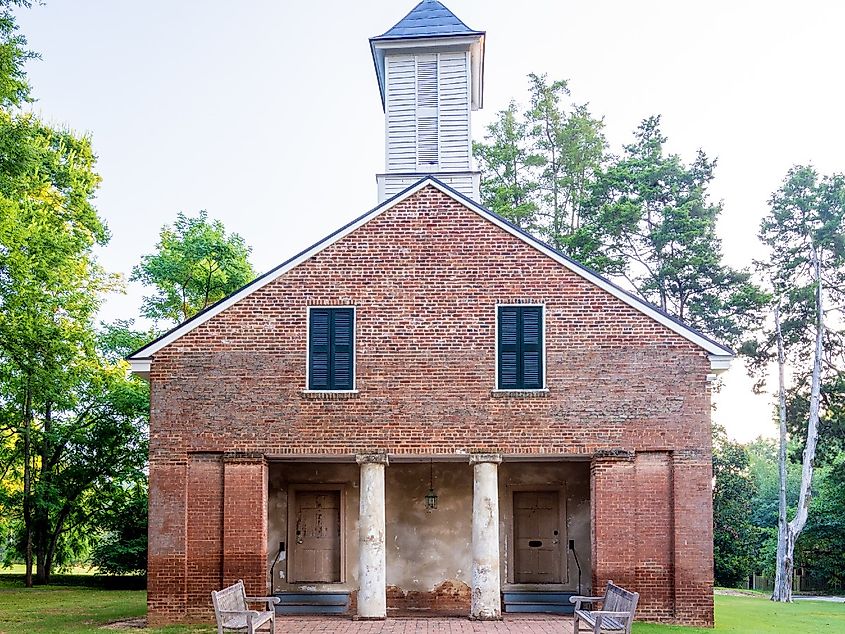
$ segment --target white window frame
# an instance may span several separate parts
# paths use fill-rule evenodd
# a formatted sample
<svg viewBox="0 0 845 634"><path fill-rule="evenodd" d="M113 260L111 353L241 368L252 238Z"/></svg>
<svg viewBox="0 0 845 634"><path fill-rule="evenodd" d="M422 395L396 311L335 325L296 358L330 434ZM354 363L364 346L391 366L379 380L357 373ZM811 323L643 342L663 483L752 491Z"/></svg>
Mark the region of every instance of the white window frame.
<svg viewBox="0 0 845 634"><path fill-rule="evenodd" d="M358 344L357 321L357 307L354 305L319 305L315 304L306 306L306 326L305 349L305 385L302 392L308 394L347 394L358 393L357 384L357 350ZM309 388L310 384L310 317L312 309L352 309L353 317L353 353L352 358L353 386L351 390L313 390Z"/></svg>
<svg viewBox="0 0 845 634"><path fill-rule="evenodd" d="M499 393L515 393L532 392L537 393L548 392L547 371L547 345L546 320L547 312L545 303L496 303L494 311L494 375L493 379L494 385L493 391ZM499 336L499 309L502 307L538 307L541 309L542 331L542 359L543 387L537 388L504 389L499 387L498 380Z"/></svg>

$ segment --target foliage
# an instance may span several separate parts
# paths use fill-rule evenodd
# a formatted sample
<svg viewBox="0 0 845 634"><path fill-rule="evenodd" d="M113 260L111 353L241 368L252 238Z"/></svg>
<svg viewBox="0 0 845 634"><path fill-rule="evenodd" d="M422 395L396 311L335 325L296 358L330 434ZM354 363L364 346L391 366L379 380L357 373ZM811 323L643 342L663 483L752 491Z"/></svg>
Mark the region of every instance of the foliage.
<svg viewBox="0 0 845 634"><path fill-rule="evenodd" d="M482 173L482 203L582 263L620 280L622 284L668 313L720 340L738 344L749 329L757 328L767 296L751 281L751 273L724 265L716 227L722 205L709 201L708 190L716 163L700 151L691 164L685 164L678 155L667 154L658 116L644 120L619 158L608 155L602 120L595 118L586 106L568 102L570 94L566 81L549 82L545 76L531 75L530 80L530 105L522 113L514 101L488 127L484 142L473 145Z"/></svg>
<svg viewBox="0 0 845 634"><path fill-rule="evenodd" d="M250 250L238 234L227 234L221 221L209 221L206 211L201 211L196 219L179 213L173 227L163 226L156 253L143 256L141 264L134 268L131 279L155 288L156 293L145 298L142 311L145 317L179 323L217 302L252 280L255 275L248 259Z"/></svg>
<svg viewBox="0 0 845 634"><path fill-rule="evenodd" d="M590 239L589 231L583 228L591 186L605 157L606 147L602 122L591 115L586 105L567 103L570 93L566 81L549 82L545 75L530 74L529 79L529 106L522 111L514 101L488 126L485 143L474 143L474 155L478 159L482 173L482 202L491 209L559 249L589 264L599 264L592 261L595 245Z"/></svg>
<svg viewBox="0 0 845 634"><path fill-rule="evenodd" d="M634 142L625 146L623 154L602 172L593 190L596 232L602 236L602 250L610 273L620 277L641 296L670 314L721 340L737 343L748 329L755 326L767 297L751 280L750 272L733 269L722 262L721 242L716 234L716 225L722 206L709 200L707 189L713 178L715 163L700 150L694 161L687 165L677 155L665 153L666 139L660 129L660 117L651 117L642 122L636 132Z"/></svg>
<svg viewBox="0 0 845 634"><path fill-rule="evenodd" d="M142 471L145 450L147 385L127 377L127 365L103 353L92 322L104 293L116 287L116 279L106 274L94 259L93 248L108 241L108 232L92 203L100 179L95 170L95 157L88 137L52 127L16 107L29 95L22 63L32 55L23 49L25 42L16 32L10 6L29 4L7 0L0 11L0 475L0 501L7 558L17 553L27 562L27 585L32 584L31 565L37 565L36 582L48 582L51 570L89 546L93 534L90 527L108 496Z"/></svg>
<svg viewBox="0 0 845 634"><path fill-rule="evenodd" d="M144 573L147 567L147 513L148 495L143 483L112 497L110 501L111 508L99 527L106 532L93 549L90 561L103 573L118 575Z"/></svg>
<svg viewBox="0 0 845 634"><path fill-rule="evenodd" d="M822 415L819 422L822 454L826 452L825 442L840 443L845 435L845 334L841 328L845 306L845 175L820 176L811 166L797 166L790 169L781 186L770 198L770 212L761 225L760 238L769 249L769 256L757 266L769 282L781 305L784 346L793 381L788 393L787 420L791 437L803 438L806 433L813 343L815 336L815 285L810 262L814 249L822 262L822 282L826 324L823 341L825 358L822 365ZM758 376L758 390L764 386L767 368L775 358L775 332L768 329L759 340L749 342L743 350L749 358L749 369ZM829 455L833 456L837 447L833 446Z"/></svg>
<svg viewBox="0 0 845 634"><path fill-rule="evenodd" d="M790 600L790 586L785 580L791 578L795 542L804 528L810 512L818 435L821 429L841 429L843 378L845 374L845 333L839 330L845 305L845 175L820 176L811 166L794 166L787 174L781 186L769 199L770 212L761 222L760 239L769 249L768 258L757 266L771 285L774 297L774 328L762 332L759 339L748 343L743 350L750 358L750 369L759 375L758 389L764 385L766 370L774 358L778 361L781 429L780 453L781 481L785 479L788 437L801 439L803 465L798 507L792 520L787 521L787 505L783 494L780 499L777 580L774 596L777 600ZM832 456L836 451L830 451L822 437L823 451ZM790 385L786 385L787 366L792 380Z"/></svg>
<svg viewBox="0 0 845 634"><path fill-rule="evenodd" d="M832 462L819 470L813 498L811 504L809 518L803 537L796 545L796 562L814 579L833 587L845 583L845 454L840 453Z"/></svg>
<svg viewBox="0 0 845 634"><path fill-rule="evenodd" d="M715 484L713 491L714 551L714 568L716 585L738 587L754 570L754 545L757 538L752 520L752 506L756 493L755 484L749 472L750 458L747 450L743 445L729 441L724 429L716 427L714 431L713 466Z"/></svg>

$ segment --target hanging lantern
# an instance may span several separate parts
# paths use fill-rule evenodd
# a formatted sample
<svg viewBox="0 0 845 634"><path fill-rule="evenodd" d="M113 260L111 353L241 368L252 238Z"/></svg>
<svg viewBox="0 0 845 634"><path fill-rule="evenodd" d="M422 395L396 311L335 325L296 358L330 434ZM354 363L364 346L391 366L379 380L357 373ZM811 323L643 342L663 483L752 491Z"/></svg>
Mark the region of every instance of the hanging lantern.
<svg viewBox="0 0 845 634"><path fill-rule="evenodd" d="M426 511L431 511L437 509L438 497L433 487L433 459L430 463L430 487L425 497L425 503Z"/></svg>

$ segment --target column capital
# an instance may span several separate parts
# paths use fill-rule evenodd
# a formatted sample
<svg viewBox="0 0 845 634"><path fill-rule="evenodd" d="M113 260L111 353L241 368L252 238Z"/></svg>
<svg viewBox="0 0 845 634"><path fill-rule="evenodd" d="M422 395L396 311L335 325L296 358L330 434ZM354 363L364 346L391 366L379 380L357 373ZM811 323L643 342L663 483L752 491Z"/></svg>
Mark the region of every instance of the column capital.
<svg viewBox="0 0 845 634"><path fill-rule="evenodd" d="M388 467L389 463L388 456L386 453L372 453L368 454L356 454L356 461L359 465L368 464L382 464Z"/></svg>
<svg viewBox="0 0 845 634"><path fill-rule="evenodd" d="M474 465L482 463L491 463L498 464L502 462L502 458L500 454L490 453L476 453L469 455L469 461L470 465Z"/></svg>

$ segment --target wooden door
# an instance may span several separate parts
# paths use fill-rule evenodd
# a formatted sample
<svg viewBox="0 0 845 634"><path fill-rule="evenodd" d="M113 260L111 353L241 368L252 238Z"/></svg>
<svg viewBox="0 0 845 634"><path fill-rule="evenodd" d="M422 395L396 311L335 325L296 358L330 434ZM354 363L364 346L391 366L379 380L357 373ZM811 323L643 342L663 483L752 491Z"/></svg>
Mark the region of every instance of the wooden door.
<svg viewBox="0 0 845 634"><path fill-rule="evenodd" d="M560 522L559 491L519 491L514 493L513 501L515 558L514 583L561 583L562 535L563 531Z"/></svg>
<svg viewBox="0 0 845 634"><path fill-rule="evenodd" d="M341 546L340 491L318 491L300 490L295 492L294 527L294 538L292 558L292 571L290 582L341 582L341 568L340 564Z"/></svg>

